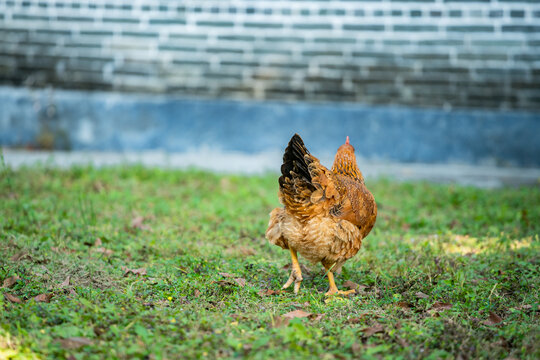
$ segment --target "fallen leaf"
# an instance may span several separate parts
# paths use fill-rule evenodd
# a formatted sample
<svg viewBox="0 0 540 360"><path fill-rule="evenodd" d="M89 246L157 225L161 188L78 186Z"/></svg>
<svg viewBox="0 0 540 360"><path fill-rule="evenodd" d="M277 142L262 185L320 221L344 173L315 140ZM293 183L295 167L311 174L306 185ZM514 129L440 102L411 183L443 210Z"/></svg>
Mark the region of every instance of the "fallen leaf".
<svg viewBox="0 0 540 360"><path fill-rule="evenodd" d="M81 337L70 337L72 338L60 339L59 341L61 345L64 349L77 349L83 346L89 345L93 344L93 341L87 338Z"/></svg>
<svg viewBox="0 0 540 360"><path fill-rule="evenodd" d="M20 277L17 275L13 275L15 276L11 276L3 280L3 287L6 288L10 288L14 285L15 285L18 280L20 280Z"/></svg>
<svg viewBox="0 0 540 360"><path fill-rule="evenodd" d="M197 289L195 289L194 292L194 297L199 297L200 295L200 291Z"/></svg>
<svg viewBox="0 0 540 360"><path fill-rule="evenodd" d="M425 299L430 297L426 294L422 292L416 292L415 295L418 299L419 298Z"/></svg>
<svg viewBox="0 0 540 360"><path fill-rule="evenodd" d="M144 218L145 217L139 216L138 216L134 218L131 223L131 227L135 229L145 230L149 230L151 229L149 225L143 224Z"/></svg>
<svg viewBox="0 0 540 360"><path fill-rule="evenodd" d="M219 275L220 275L227 278L233 278L236 276L228 273L220 272Z"/></svg>
<svg viewBox="0 0 540 360"><path fill-rule="evenodd" d="M99 237L97 238L96 239L94 243L94 247L95 246L97 247L102 246L102 241Z"/></svg>
<svg viewBox="0 0 540 360"><path fill-rule="evenodd" d="M306 301L307 302L302 303L296 302L292 302L287 305L293 306L298 308L309 307L310 305L310 303Z"/></svg>
<svg viewBox="0 0 540 360"><path fill-rule="evenodd" d="M40 302L49 303L51 298L52 298L52 294L42 294L38 295L33 298L35 300L33 301Z"/></svg>
<svg viewBox="0 0 540 360"><path fill-rule="evenodd" d="M312 321L319 321L326 315L324 314L312 314L307 317Z"/></svg>
<svg viewBox="0 0 540 360"><path fill-rule="evenodd" d="M107 249L103 247L99 247L93 250L96 252L101 253L105 255L105 256L109 256L113 254L113 251L109 249Z"/></svg>
<svg viewBox="0 0 540 360"><path fill-rule="evenodd" d="M452 305L453 304L448 303L436 302L429 308L429 310L438 311L446 310L451 309Z"/></svg>
<svg viewBox="0 0 540 360"><path fill-rule="evenodd" d="M288 325L290 320L291 319L280 316L276 316L272 318L272 327L276 328L279 327L283 327Z"/></svg>
<svg viewBox="0 0 540 360"><path fill-rule="evenodd" d="M220 285L223 286L231 286L238 285L230 280L219 280L217 281L213 281L210 283L215 283Z"/></svg>
<svg viewBox="0 0 540 360"><path fill-rule="evenodd" d="M349 280L348 280L344 282L343 286L354 290L358 289L360 285L356 283Z"/></svg>
<svg viewBox="0 0 540 360"><path fill-rule="evenodd" d="M312 313L307 312L303 310L295 310L288 313L282 315L283 317L288 319L299 318L309 317Z"/></svg>
<svg viewBox="0 0 540 360"><path fill-rule="evenodd" d="M262 296L266 296L277 295L281 293L281 290L277 290L267 289L265 290L260 290L258 293L258 295L262 297Z"/></svg>
<svg viewBox="0 0 540 360"><path fill-rule="evenodd" d="M130 269L124 266L123 266L120 268L124 271L124 275L123 276L125 277L131 273L135 275L140 276L147 275L146 268L132 269Z"/></svg>
<svg viewBox="0 0 540 360"><path fill-rule="evenodd" d="M11 259L13 261L17 261L22 260L22 259L27 257L28 258L30 257L27 253L23 251L24 252L20 252L12 256Z"/></svg>
<svg viewBox="0 0 540 360"><path fill-rule="evenodd" d="M484 325L491 326L496 326L504 321L503 320L500 316L492 312L490 312L488 319L482 322Z"/></svg>
<svg viewBox="0 0 540 360"><path fill-rule="evenodd" d="M396 307L397 306L405 310L410 310L410 306L407 302L403 301L400 301L396 303Z"/></svg>
<svg viewBox="0 0 540 360"><path fill-rule="evenodd" d="M349 280L346 280L343 285L344 287L358 291L363 291L363 290L368 288L368 286L360 284L358 284Z"/></svg>
<svg viewBox="0 0 540 360"><path fill-rule="evenodd" d="M66 287L70 285L70 276L67 276L65 280L62 282L60 286L62 287Z"/></svg>
<svg viewBox="0 0 540 360"><path fill-rule="evenodd" d="M4 293L5 298L9 301L13 303L16 303L21 304L22 302L22 300L16 296L13 295L8 293Z"/></svg>
<svg viewBox="0 0 540 360"><path fill-rule="evenodd" d="M240 287L244 287L246 284L246 280L243 278L234 278L234 280Z"/></svg>
<svg viewBox="0 0 540 360"><path fill-rule="evenodd" d="M351 346L351 348L352 352L356 355L361 355L362 353L362 345L361 345L358 343L353 343Z"/></svg>
<svg viewBox="0 0 540 360"><path fill-rule="evenodd" d="M363 330L362 331L364 332L364 336L368 337L371 336L376 333L382 332L384 331L384 327L382 324L376 323L374 325L370 327Z"/></svg>

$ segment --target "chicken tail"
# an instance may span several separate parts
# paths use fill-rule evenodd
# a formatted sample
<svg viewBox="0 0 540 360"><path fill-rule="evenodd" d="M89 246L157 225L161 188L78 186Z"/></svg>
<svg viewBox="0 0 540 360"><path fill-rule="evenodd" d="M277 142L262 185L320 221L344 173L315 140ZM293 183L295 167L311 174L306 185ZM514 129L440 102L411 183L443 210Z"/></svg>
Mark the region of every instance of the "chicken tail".
<svg viewBox="0 0 540 360"><path fill-rule="evenodd" d="M279 179L279 183L280 187L283 187L287 179L291 180L295 177L299 177L306 183L312 186L312 178L309 169L309 163L305 156L310 154L305 146L303 141L299 135L295 134L290 140L283 157L283 163L281 167L281 172L282 174Z"/></svg>

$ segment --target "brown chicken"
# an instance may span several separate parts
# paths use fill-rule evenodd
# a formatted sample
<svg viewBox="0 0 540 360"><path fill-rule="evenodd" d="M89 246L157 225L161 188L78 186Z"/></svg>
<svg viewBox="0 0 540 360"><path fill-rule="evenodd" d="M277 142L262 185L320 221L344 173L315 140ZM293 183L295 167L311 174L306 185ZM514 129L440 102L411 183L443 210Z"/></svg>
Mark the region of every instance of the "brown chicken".
<svg viewBox="0 0 540 360"><path fill-rule="evenodd" d="M333 272L339 271L344 263L359 251L362 241L369 233L373 227L377 216L377 207L373 196L365 186L363 176L357 165L353 146L349 144L349 139L338 149L331 171L320 164L319 160L310 154L299 135L295 134L291 139L285 151L281 168L282 175L279 179L279 198L284 207L275 209L271 212L266 237L271 243L291 251L292 269L290 277L283 287L288 288L294 281L294 292L298 293L302 279L302 275L297 253L314 263L321 262L327 271L330 287L326 295L339 294L348 294L355 291L339 291L335 283Z"/></svg>

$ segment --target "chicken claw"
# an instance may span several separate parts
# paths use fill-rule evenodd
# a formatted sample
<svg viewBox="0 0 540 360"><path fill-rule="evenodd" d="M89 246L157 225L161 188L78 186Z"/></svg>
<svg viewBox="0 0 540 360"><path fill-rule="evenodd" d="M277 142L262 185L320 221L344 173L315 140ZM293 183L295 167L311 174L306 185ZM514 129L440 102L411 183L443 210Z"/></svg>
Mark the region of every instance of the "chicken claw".
<svg viewBox="0 0 540 360"><path fill-rule="evenodd" d="M292 262L292 269L291 274L289 278L285 284L283 285L282 289L285 289L289 287L294 281L294 292L296 295L299 291L301 282L303 281L300 265L298 261L297 254L296 250L290 249Z"/></svg>
<svg viewBox="0 0 540 360"><path fill-rule="evenodd" d="M328 268L327 266L328 276L328 278L330 287L329 291L325 293L325 296L340 295L348 296L348 295L356 293L355 289L350 290L346 291L338 290L338 289L335 283L334 276L332 271L330 271L332 267Z"/></svg>
<svg viewBox="0 0 540 360"><path fill-rule="evenodd" d="M336 288L335 290L331 289L327 292L326 291L325 296L339 295L348 296L348 295L356 293L356 292L354 289L346 291L339 290Z"/></svg>

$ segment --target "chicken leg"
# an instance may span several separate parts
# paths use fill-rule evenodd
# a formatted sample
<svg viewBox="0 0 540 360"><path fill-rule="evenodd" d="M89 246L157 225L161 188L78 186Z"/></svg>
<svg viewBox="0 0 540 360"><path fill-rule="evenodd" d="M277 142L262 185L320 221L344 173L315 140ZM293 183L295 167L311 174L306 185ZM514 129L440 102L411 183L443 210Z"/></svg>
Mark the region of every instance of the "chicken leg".
<svg viewBox="0 0 540 360"><path fill-rule="evenodd" d="M336 295L347 295L355 293L354 289L346 291L338 290L334 280L334 276L331 270L333 268L331 267L326 267L328 274L328 278L330 287L329 291L324 294L327 296Z"/></svg>
<svg viewBox="0 0 540 360"><path fill-rule="evenodd" d="M282 289L286 289L287 288L294 282L294 293L297 294L299 290L301 282L303 279L302 277L300 265L298 259L296 250L289 248L291 255L292 263L292 267L291 274L289 278L285 284L283 285Z"/></svg>

